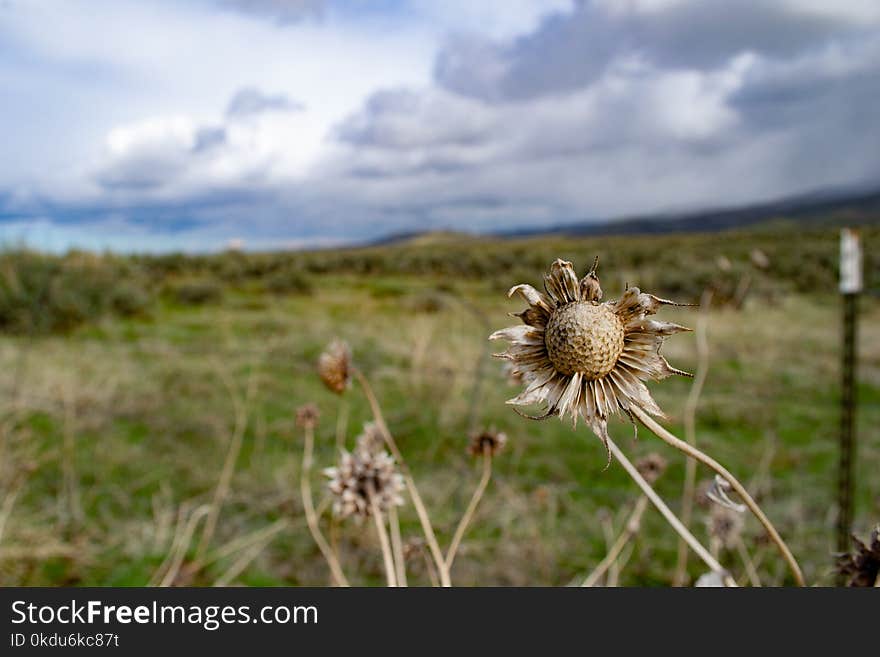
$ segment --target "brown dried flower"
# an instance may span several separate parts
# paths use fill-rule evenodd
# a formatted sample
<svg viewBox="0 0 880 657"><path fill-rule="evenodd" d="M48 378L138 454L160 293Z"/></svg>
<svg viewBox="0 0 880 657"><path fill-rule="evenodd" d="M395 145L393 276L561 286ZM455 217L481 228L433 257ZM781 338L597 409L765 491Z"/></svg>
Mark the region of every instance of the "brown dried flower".
<svg viewBox="0 0 880 657"><path fill-rule="evenodd" d="M640 291L634 287L627 289L620 299L600 303L602 292L594 267L579 281L570 262L556 259L544 279L545 294L526 284L515 285L508 294L519 293L530 305L518 315L525 324L495 332L489 338L506 340L511 343L507 351L496 356L510 360L514 366L511 372L524 377L525 390L507 403L517 406L545 403L548 408L544 414L533 419L570 415L575 424L581 416L608 448L607 417L622 411L632 419L630 409L636 407L647 413L662 417L663 413L642 381L663 379L674 374L691 376L670 366L658 352L668 335L690 330L677 324L647 319L664 305L681 305Z"/></svg>
<svg viewBox="0 0 880 657"><path fill-rule="evenodd" d="M328 487L334 498L333 510L336 515L343 518L353 515L363 518L372 515L371 496L380 511L386 511L393 506L403 505L404 501L401 494L404 488L403 476L397 472L394 460L386 451L376 452L365 449L356 449L352 452L342 451L337 466L325 469L323 474L329 479Z"/></svg>
<svg viewBox="0 0 880 657"><path fill-rule="evenodd" d="M350 347L343 341L334 339L320 356L318 362L318 374L326 386L332 391L338 394L343 394L350 384L352 375L352 363Z"/></svg>
<svg viewBox="0 0 880 657"><path fill-rule="evenodd" d="M740 538L744 526L744 522L741 513L729 508L720 506L713 506L706 520L709 534L712 538L717 540L725 547L729 549L734 547Z"/></svg>
<svg viewBox="0 0 880 657"><path fill-rule="evenodd" d="M470 440L467 451L472 457L480 457L484 454L484 450L488 448L490 456L495 456L503 449L507 442L507 437L505 433L497 431L493 426L493 428L472 434Z"/></svg>
<svg viewBox="0 0 880 657"><path fill-rule="evenodd" d="M314 428L317 424L320 414L317 405L313 403L308 403L299 407L296 412L296 426L303 428Z"/></svg>
<svg viewBox="0 0 880 657"><path fill-rule="evenodd" d="M638 471L647 482L651 484L655 483L665 470L668 464L667 460L658 453L653 452L635 462L635 466Z"/></svg>
<svg viewBox="0 0 880 657"><path fill-rule="evenodd" d="M873 529L870 538L870 543L866 544L853 535L855 547L854 552L845 554L839 556L837 566L839 573L847 578L847 586L854 587L872 587L877 585L880 580L880 524Z"/></svg>

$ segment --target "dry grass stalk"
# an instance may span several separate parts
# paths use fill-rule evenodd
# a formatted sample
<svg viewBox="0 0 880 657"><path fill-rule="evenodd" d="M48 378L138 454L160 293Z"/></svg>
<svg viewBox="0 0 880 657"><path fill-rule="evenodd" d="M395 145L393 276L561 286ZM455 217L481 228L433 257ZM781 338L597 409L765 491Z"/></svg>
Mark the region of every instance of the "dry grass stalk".
<svg viewBox="0 0 880 657"><path fill-rule="evenodd" d="M763 526L770 538L776 545L786 562L793 575L796 582L799 586L804 586L805 582L801 569L793 555L773 525L757 504L738 480L725 468L709 456L675 436L639 408L633 407L633 414L652 432L667 443L710 468L728 482Z"/></svg>
<svg viewBox="0 0 880 657"><path fill-rule="evenodd" d="M698 360L693 383L684 407L684 428L686 441L690 444L696 446L696 413L702 391L707 377L709 361L708 328L708 316L713 295L712 289L708 288L703 293L700 300L701 311L698 317L695 332L697 355ZM691 524L696 476L696 462L688 458L685 465L685 477L682 497L681 520L687 527ZM685 582L688 557L687 543L681 538L678 544L677 562L672 581L673 586L683 586Z"/></svg>
<svg viewBox="0 0 880 657"><path fill-rule="evenodd" d="M377 426L396 461L403 475L405 484L412 500L418 516L435 564L437 568L441 585L445 587L451 586L450 577L429 516L407 465L386 423L377 399L367 379L359 369L353 368L353 374L361 386L370 406Z"/></svg>
<svg viewBox="0 0 880 657"><path fill-rule="evenodd" d="M397 587L396 569L383 517L372 483L368 481L367 486L367 497L369 501L371 512L377 532L380 544L386 576L387 584L390 587Z"/></svg>
<svg viewBox="0 0 880 657"><path fill-rule="evenodd" d="M235 468L241 449L245 431L247 426L248 410L256 393L256 371L252 368L247 379L245 396L243 400L238 393L235 384L226 368L218 363L218 372L221 380L228 390L234 409L234 424L226 456L212 501L210 509L196 554L196 564L200 563L205 556L215 531L222 506L228 494Z"/></svg>
<svg viewBox="0 0 880 657"><path fill-rule="evenodd" d="M640 522L649 501L647 497L641 496L637 501L631 514L627 521L623 530L608 551L606 555L596 567L585 579L581 585L583 587L593 587L609 569L618 562L619 557L632 538L637 535L640 528Z"/></svg>
<svg viewBox="0 0 880 657"><path fill-rule="evenodd" d="M210 505L201 505L190 514L182 530L177 532L166 562L167 568L161 578L158 576L162 573L163 567L159 568L154 576L154 581L158 578L158 587L168 587L173 585L176 580L190 545L197 526L201 519L209 515L211 509ZM151 583L151 587L157 584Z"/></svg>
<svg viewBox="0 0 880 657"><path fill-rule="evenodd" d="M403 551L403 546L400 528L399 517L395 506L391 506L388 512L393 556L396 569L395 573L398 586L403 587L408 587L406 572L405 561Z"/></svg>
<svg viewBox="0 0 880 657"><path fill-rule="evenodd" d="M332 550L321 532L312 497L310 475L313 457L314 441L314 424L308 423L303 426L304 436L304 446L300 479L300 491L308 528L322 555L328 564L335 585L347 587L349 583L342 570L341 566L334 550Z"/></svg>
<svg viewBox="0 0 880 657"><path fill-rule="evenodd" d="M721 576L729 586L735 584L722 566L706 549L681 522L668 507L614 442L609 439L608 444L614 458L618 460L645 495L660 512L677 533L686 541L690 547L703 561L711 570Z"/></svg>
<svg viewBox="0 0 880 657"><path fill-rule="evenodd" d="M447 570L451 570L455 557L464 534L487 487L492 475L493 448L488 441L482 443L482 473L481 478L457 527L446 555L445 566Z"/></svg>

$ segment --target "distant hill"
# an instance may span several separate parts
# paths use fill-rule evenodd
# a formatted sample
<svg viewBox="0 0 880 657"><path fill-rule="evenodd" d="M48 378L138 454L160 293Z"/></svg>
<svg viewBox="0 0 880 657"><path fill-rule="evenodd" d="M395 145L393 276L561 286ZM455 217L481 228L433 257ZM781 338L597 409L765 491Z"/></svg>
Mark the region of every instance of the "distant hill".
<svg viewBox="0 0 880 657"><path fill-rule="evenodd" d="M832 226L871 224L880 224L880 188L869 189L818 191L759 204L675 213L643 215L612 220L568 223L547 227L501 231L491 234L497 237L525 237L543 235L567 235L576 236L715 232L747 227L785 223ZM452 231L402 232L369 243L374 246L398 244L421 245L447 243L479 238L479 235Z"/></svg>
<svg viewBox="0 0 880 657"><path fill-rule="evenodd" d="M584 222L532 230L504 231L502 235L513 237L543 234L590 235L653 234L680 232L713 232L773 223L790 222L830 225L855 225L869 223L880 223L880 188L869 191L851 192L816 192L764 203L730 208L709 209L690 212L639 216L601 222Z"/></svg>

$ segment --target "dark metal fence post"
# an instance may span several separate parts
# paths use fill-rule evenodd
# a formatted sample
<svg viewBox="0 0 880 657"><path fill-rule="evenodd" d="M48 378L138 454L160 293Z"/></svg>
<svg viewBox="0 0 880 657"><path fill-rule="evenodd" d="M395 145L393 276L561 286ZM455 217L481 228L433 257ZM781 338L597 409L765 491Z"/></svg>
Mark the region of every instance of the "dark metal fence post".
<svg viewBox="0 0 880 657"><path fill-rule="evenodd" d="M850 229L842 229L841 234L840 282L843 308L843 340L841 382L841 404L840 445L838 480L837 548L840 553L848 551L851 539L855 484L853 472L856 448L855 422L856 402L856 360L858 296L862 289L861 254L858 234Z"/></svg>

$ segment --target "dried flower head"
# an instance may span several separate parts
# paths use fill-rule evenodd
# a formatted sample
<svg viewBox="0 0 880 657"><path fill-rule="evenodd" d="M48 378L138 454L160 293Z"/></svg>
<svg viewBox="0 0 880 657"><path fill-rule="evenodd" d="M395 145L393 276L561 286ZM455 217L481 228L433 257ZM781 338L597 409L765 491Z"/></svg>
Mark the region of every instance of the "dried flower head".
<svg viewBox="0 0 880 657"><path fill-rule="evenodd" d="M342 394L350 384L352 373L352 363L350 347L343 341L334 339L319 357L318 366L318 373L325 385L332 391L338 394Z"/></svg>
<svg viewBox="0 0 880 657"><path fill-rule="evenodd" d="M497 431L493 426L493 428L472 434L470 440L467 451L472 457L481 457L486 449L488 449L490 456L495 456L503 449L507 442L507 437L505 433Z"/></svg>
<svg viewBox="0 0 880 657"><path fill-rule="evenodd" d="M545 294L526 284L515 285L508 294L519 293L529 304L529 308L517 314L525 324L494 332L489 339L503 339L511 343L507 351L496 356L510 360L514 366L513 372L521 374L526 382L524 391L507 403L517 406L546 402L547 410L543 415L532 419L570 415L574 423L580 415L608 448L607 417L622 411L632 418L631 407L661 417L663 413L642 381L662 379L674 374L691 375L671 367L659 352L667 336L690 329L675 324L647 319L663 305L681 305L640 291L637 287L628 288L619 299L600 303L602 292L594 266L581 280L577 279L572 263L557 259L544 278Z"/></svg>
<svg viewBox="0 0 880 657"><path fill-rule="evenodd" d="M870 587L877 586L880 581L880 524L873 529L868 546L854 535L855 552L845 554L838 557L838 572L847 578L847 586L856 587Z"/></svg>
<svg viewBox="0 0 880 657"><path fill-rule="evenodd" d="M365 450L371 452L376 452L381 451L384 446L384 437L375 422L368 422L364 424L362 433L356 438L356 450Z"/></svg>
<svg viewBox="0 0 880 657"><path fill-rule="evenodd" d="M317 424L320 414L317 406L313 403L308 403L299 407L296 412L296 425L301 428L314 428Z"/></svg>
<svg viewBox="0 0 880 657"><path fill-rule="evenodd" d="M647 482L651 484L655 483L665 470L668 464L666 459L657 453L651 453L646 456L636 461L635 466L638 471Z"/></svg>
<svg viewBox="0 0 880 657"><path fill-rule="evenodd" d="M353 452L342 451L337 466L325 469L323 474L329 479L328 487L334 498L333 510L336 515L343 518L353 515L363 518L372 515L371 496L382 513L393 506L401 506L404 502L401 494L404 488L403 476L397 472L394 460L391 455L383 451L377 452L356 448Z"/></svg>
<svg viewBox="0 0 880 657"><path fill-rule="evenodd" d="M707 517L706 523L709 534L712 538L718 541L726 548L734 548L740 537L744 526L744 522L741 513L729 508L720 506L714 506Z"/></svg>

